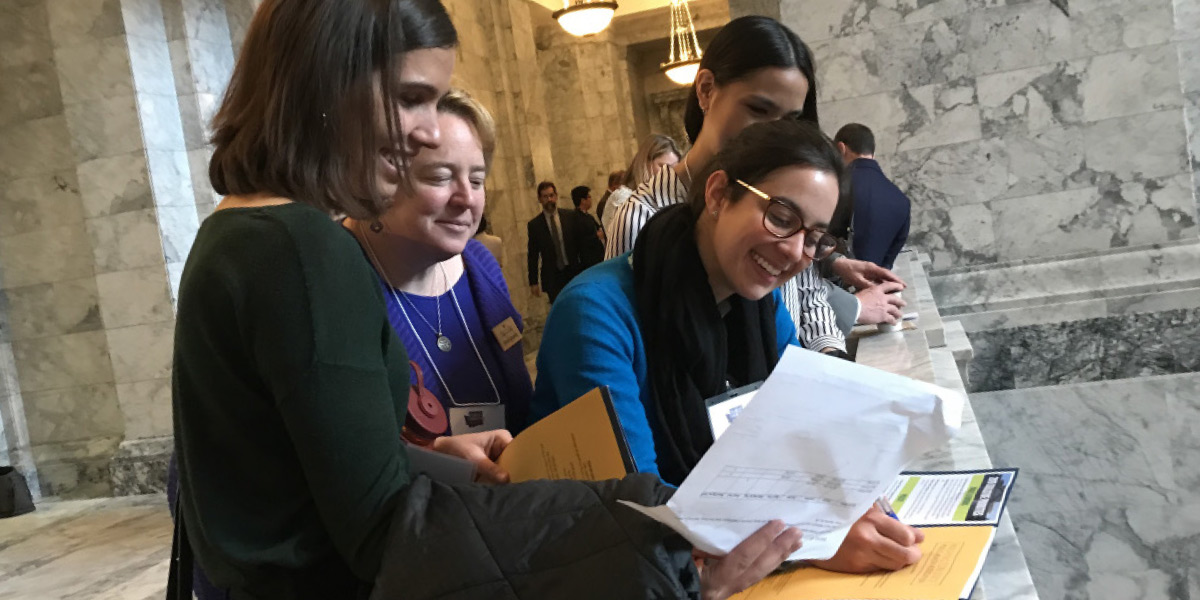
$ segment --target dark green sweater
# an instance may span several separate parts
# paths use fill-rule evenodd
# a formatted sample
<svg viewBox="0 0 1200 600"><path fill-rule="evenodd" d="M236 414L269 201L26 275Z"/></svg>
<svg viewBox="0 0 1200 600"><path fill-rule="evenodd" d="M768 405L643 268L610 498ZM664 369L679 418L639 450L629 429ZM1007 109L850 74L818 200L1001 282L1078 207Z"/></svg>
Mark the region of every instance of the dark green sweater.
<svg viewBox="0 0 1200 600"><path fill-rule="evenodd" d="M235 597L261 598L348 597L358 582L371 582L378 570L394 503L409 479L400 436L406 408L409 373L404 349L389 325L376 277L353 238L326 215L304 204L219 210L202 223L180 284L175 343L173 394L175 439L180 467L182 510L197 558L214 583L235 589Z"/></svg>

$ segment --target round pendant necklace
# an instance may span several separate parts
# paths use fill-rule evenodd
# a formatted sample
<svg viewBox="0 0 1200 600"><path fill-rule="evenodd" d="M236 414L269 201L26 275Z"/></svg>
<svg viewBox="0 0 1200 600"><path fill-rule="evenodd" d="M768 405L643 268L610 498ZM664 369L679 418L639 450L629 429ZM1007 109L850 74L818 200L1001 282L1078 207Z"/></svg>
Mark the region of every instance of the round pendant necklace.
<svg viewBox="0 0 1200 600"><path fill-rule="evenodd" d="M400 294L409 304L416 313L436 335L436 346L443 352L450 352L452 348L451 340L443 333L442 318L440 307L440 302L441 296L435 296L435 301L438 327L434 328L432 324L415 305L406 292L400 289ZM444 282L448 287L448 277L445 271L444 265L439 263L443 277Z"/></svg>
<svg viewBox="0 0 1200 600"><path fill-rule="evenodd" d="M436 329L416 306L404 291L400 289L400 296L407 300L413 310L436 335L436 346L443 352L450 352L452 348L451 340L443 334L440 306L440 296L435 296L435 302L437 313L438 325ZM393 296L395 298L397 289L390 281L372 246L361 230L361 222L358 226L359 232L365 242L366 248ZM445 271L444 264L439 263L445 285L448 286L448 277ZM402 311L403 311L403 304L398 302Z"/></svg>

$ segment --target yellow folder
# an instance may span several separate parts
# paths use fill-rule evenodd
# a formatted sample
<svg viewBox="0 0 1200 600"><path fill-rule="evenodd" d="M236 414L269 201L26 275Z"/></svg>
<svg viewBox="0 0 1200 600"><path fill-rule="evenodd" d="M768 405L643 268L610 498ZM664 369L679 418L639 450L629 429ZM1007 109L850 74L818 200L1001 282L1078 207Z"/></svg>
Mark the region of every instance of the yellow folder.
<svg viewBox="0 0 1200 600"><path fill-rule="evenodd" d="M512 483L536 479L564 479L597 480L620 478L634 471L632 456L612 403L607 387L596 388L522 431L505 449L497 461L497 465L509 471Z"/></svg>
<svg viewBox="0 0 1200 600"><path fill-rule="evenodd" d="M773 575L735 596L736 600L959 600L970 595L994 536L996 527L986 525L980 526L924 527L925 539L921 544L922 558L915 564L898 571L861 575L836 573L808 566Z"/></svg>

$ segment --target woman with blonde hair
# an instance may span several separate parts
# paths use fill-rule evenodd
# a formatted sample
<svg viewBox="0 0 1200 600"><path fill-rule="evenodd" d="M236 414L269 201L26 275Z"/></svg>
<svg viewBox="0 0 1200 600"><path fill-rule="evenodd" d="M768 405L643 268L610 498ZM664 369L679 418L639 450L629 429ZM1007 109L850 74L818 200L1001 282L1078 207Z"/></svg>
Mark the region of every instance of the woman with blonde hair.
<svg viewBox="0 0 1200 600"><path fill-rule="evenodd" d="M432 441L443 435L502 429L516 432L524 422L532 386L523 356L521 315L512 304L500 266L485 245L473 238L484 212L484 183L495 148L495 125L489 112L467 93L454 89L437 103L441 145L423 150L412 158L407 174L408 185L400 187L390 208L375 220L346 219L343 224L353 234L376 269L391 324L414 364L411 384L424 384L441 406L426 406L431 415L409 421L410 434Z"/></svg>
<svg viewBox="0 0 1200 600"><path fill-rule="evenodd" d="M600 217L605 231L610 233L612 220L617 211L633 194L635 190L665 166L673 166L678 163L682 155L675 141L666 135L652 134L643 141L626 171L621 186L612 192Z"/></svg>

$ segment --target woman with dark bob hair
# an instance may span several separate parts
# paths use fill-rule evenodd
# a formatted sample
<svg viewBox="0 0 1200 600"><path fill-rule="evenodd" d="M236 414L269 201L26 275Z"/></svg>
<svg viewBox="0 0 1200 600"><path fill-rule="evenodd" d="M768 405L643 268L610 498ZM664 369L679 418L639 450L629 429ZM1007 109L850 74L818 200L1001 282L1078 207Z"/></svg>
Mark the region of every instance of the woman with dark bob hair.
<svg viewBox="0 0 1200 600"><path fill-rule="evenodd" d="M656 474L669 483L680 485L713 443L704 399L766 379L788 344L798 344L795 329L783 305L780 287L815 261L829 255L837 242L827 231L845 179L841 156L815 124L804 120L785 119L749 125L733 136L696 176L686 202L661 209L644 227L632 253L598 264L573 280L561 293L547 319L538 358L538 377L530 416L536 421L592 388L607 385L638 471ZM920 559L921 532L890 518L875 507L856 522L834 558L816 564L834 571L863 572L899 569Z"/></svg>
<svg viewBox="0 0 1200 600"><path fill-rule="evenodd" d="M724 598L762 578L799 546L800 532L771 521L727 556L698 572L686 541L618 503L619 499L659 505L671 492L653 477L635 476L607 482L545 481L508 485L448 484L414 473L402 436L410 390L409 361L389 322L377 277L354 237L330 217L337 214L370 223L380 218L406 179L412 156L441 144L436 105L449 89L458 37L446 11L437 0L264 0L253 19L214 126L210 179L223 200L198 232L181 280L176 327L173 400L179 491L172 592L191 598L189 551L223 596L237 599L675 597ZM501 430L440 437L432 449L477 463L485 483L503 483L508 476L492 462L512 437Z"/></svg>

